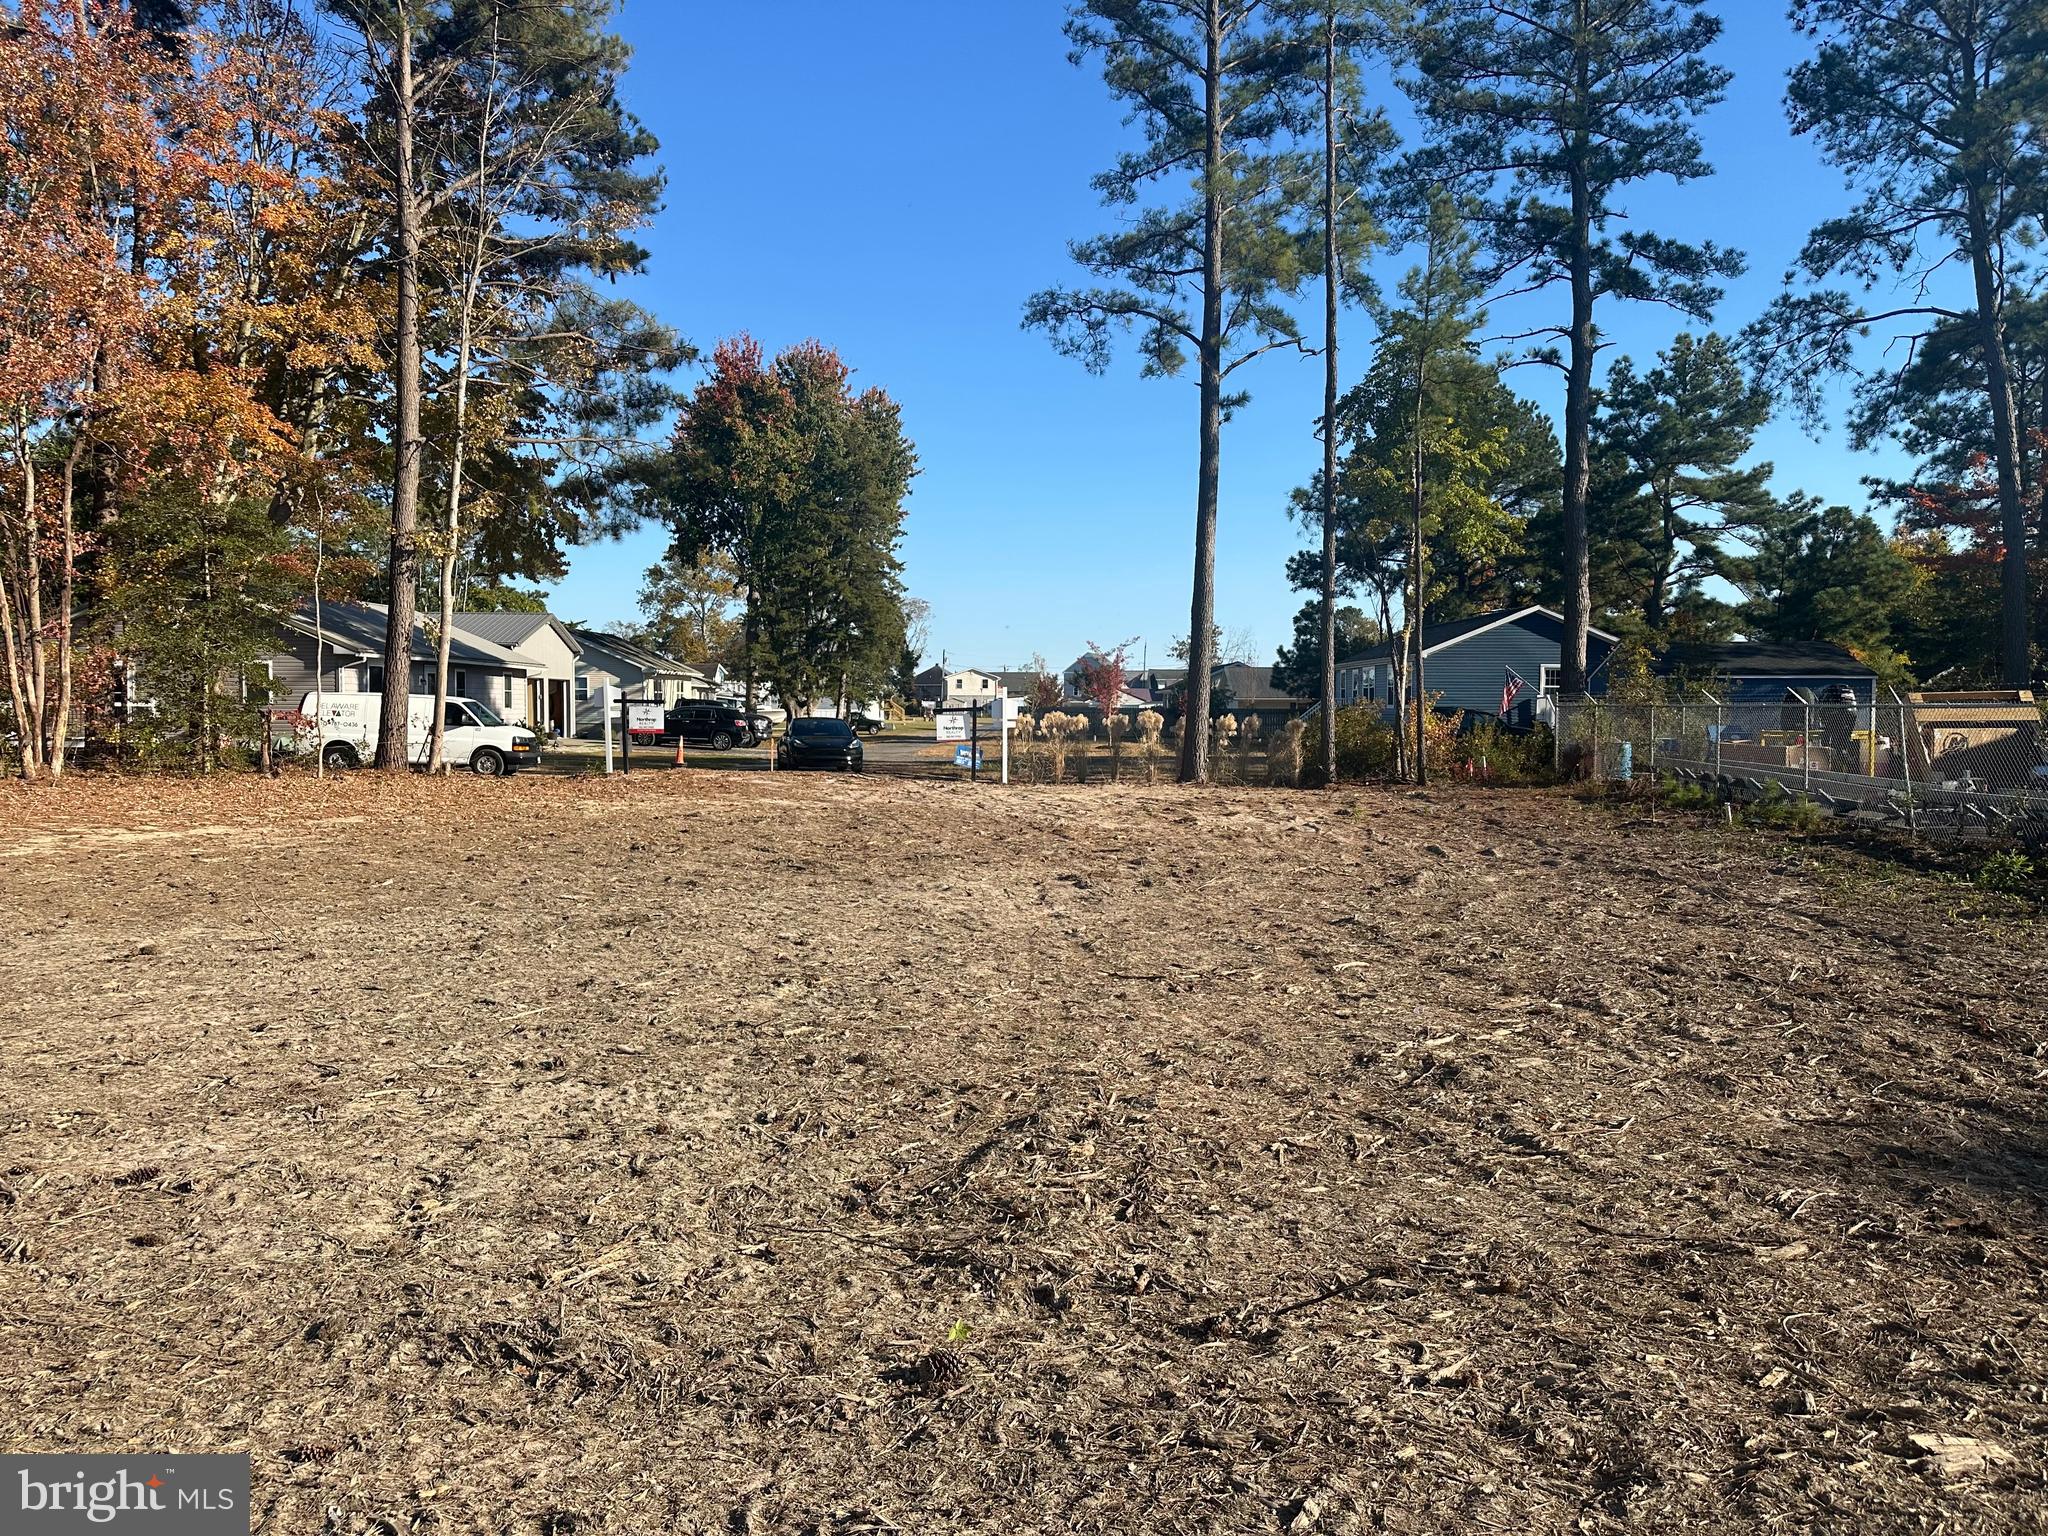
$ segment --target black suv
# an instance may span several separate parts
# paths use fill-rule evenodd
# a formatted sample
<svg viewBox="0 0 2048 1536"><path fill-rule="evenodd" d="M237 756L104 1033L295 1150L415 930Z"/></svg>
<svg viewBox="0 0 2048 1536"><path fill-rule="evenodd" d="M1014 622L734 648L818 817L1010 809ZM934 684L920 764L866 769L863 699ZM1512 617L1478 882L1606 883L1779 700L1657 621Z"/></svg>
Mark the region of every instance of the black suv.
<svg viewBox="0 0 2048 1536"><path fill-rule="evenodd" d="M676 705L666 713L664 733L670 739L681 738L684 742L707 745L718 751L725 751L742 744L751 744L753 735L745 714L737 708L724 704L699 702Z"/></svg>

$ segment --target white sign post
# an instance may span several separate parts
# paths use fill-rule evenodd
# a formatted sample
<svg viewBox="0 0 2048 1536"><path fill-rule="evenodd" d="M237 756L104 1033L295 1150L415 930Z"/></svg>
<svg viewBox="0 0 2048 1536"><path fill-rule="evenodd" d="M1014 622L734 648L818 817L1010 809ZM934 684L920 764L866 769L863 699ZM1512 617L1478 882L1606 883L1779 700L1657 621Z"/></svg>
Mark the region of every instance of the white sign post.
<svg viewBox="0 0 2048 1536"><path fill-rule="evenodd" d="M995 704L996 717L1000 738L1000 784L1007 786L1010 780L1010 733L1013 716L1009 706L1009 698L1006 687L999 687Z"/></svg>
<svg viewBox="0 0 2048 1536"><path fill-rule="evenodd" d="M599 693L600 712L604 722L604 772L608 775L614 771L613 721L617 711L615 685L605 684L600 686Z"/></svg>

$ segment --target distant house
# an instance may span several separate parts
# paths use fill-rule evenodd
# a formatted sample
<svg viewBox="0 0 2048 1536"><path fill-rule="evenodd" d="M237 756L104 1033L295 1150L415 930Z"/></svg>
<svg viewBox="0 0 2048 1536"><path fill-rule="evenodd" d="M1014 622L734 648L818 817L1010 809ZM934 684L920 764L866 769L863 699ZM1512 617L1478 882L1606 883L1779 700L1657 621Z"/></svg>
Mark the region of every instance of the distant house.
<svg viewBox="0 0 2048 1536"><path fill-rule="evenodd" d="M524 723L554 734L571 734L574 723L574 692L583 647L568 627L550 614L522 612L462 612L453 616L456 633L501 647L527 663L524 697L519 702Z"/></svg>
<svg viewBox="0 0 2048 1536"><path fill-rule="evenodd" d="M996 696L1002 682L997 673L969 668L946 671L943 675L944 685L940 703L945 708L964 708L975 705L985 705Z"/></svg>
<svg viewBox="0 0 2048 1536"><path fill-rule="evenodd" d="M1164 708L1170 705L1176 692L1185 680L1185 668L1146 668L1129 674L1126 681L1127 690L1142 702L1144 707Z"/></svg>
<svg viewBox="0 0 2048 1536"><path fill-rule="evenodd" d="M1440 697L1441 706L1478 714L1500 714L1504 688L1511 672L1525 683L1522 699L1555 697L1562 670L1564 623L1560 613L1536 604L1423 627L1424 688ZM1391 707L1396 703L1393 658L1399 637L1342 660L1337 669L1338 706L1371 703ZM1590 692L1604 692L1604 666L1618 640L1614 635L1595 629L1589 631L1587 666Z"/></svg>
<svg viewBox="0 0 2048 1536"><path fill-rule="evenodd" d="M946 694L947 676L945 668L937 663L917 673L913 680L916 701L922 704L936 707L944 701Z"/></svg>
<svg viewBox="0 0 2048 1536"><path fill-rule="evenodd" d="M598 698L605 686L616 688L620 697L635 700L656 700L669 707L686 700L713 698L718 685L698 668L627 638L581 627L570 629L581 650L574 684L576 735L601 733L603 725Z"/></svg>
<svg viewBox="0 0 2048 1536"><path fill-rule="evenodd" d="M272 697L293 708L307 692L382 693L387 615L384 606L329 600L319 605L317 621L311 603L283 616L278 646L262 660L272 682ZM450 695L480 701L514 723L530 724L524 710L531 659L459 630L450 638ZM434 690L438 649L418 622L411 637L409 692L422 695Z"/></svg>
<svg viewBox="0 0 2048 1536"><path fill-rule="evenodd" d="M1272 681L1273 667L1241 662L1224 662L1212 668L1212 689L1228 691L1227 710L1241 720L1255 713L1266 726L1281 723L1305 711L1310 703L1275 686Z"/></svg>
<svg viewBox="0 0 2048 1536"><path fill-rule="evenodd" d="M1723 703L1778 703L1793 689L1812 702L1836 686L1849 688L1861 704L1875 701L1877 675L1844 647L1824 642L1733 641L1721 643L1672 646L1660 660L1656 669L1662 675L1705 689Z"/></svg>

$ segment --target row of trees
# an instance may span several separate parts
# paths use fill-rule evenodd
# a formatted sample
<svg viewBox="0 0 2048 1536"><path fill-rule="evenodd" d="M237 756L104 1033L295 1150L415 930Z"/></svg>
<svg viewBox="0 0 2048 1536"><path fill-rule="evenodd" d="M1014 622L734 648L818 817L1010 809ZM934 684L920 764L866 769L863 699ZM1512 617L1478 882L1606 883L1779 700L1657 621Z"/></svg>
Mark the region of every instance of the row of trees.
<svg viewBox="0 0 2048 1536"><path fill-rule="evenodd" d="M61 773L71 724L130 725L139 698L199 762L253 723L251 670L290 607L348 596L389 606L378 765L404 765L415 614L439 644L435 691L446 698L454 612L532 600L516 585L559 577L569 546L655 516L674 527L679 551L706 554L746 600L745 647L787 697L804 699L899 661L904 627L893 546L914 461L885 395L853 392L836 357L811 345L764 363L749 342L721 348L709 383L685 400L671 376L694 352L669 326L605 289L646 262L636 238L664 194L653 139L619 99L629 51L614 31L614 0L21 0L0 32L0 661L24 774ZM762 415L745 426L745 465L719 463L721 414L740 398ZM724 470L749 477L743 516L714 482ZM680 406L674 440L657 439Z"/></svg>
<svg viewBox="0 0 2048 1536"><path fill-rule="evenodd" d="M1096 182L1121 227L1072 248L1095 285L1044 291L1025 317L1094 369L1107 366L1117 336L1134 335L1147 374L1197 373L1199 441L1191 634L1210 632L1222 423L1242 397L1236 372L1276 348L1323 354L1322 463L1294 503L1321 543L1289 563L1296 584L1317 594L1280 659L1283 674L1331 700L1335 655L1370 634L1399 634L1419 671L1419 620L1525 596L1555 602L1567 618L1562 687L1584 688L1587 631L1596 618L1664 638L1731 630L1851 641L1889 665L1981 671L2023 685L2048 624L2028 556L2048 557L2042 502L2042 304L2026 261L2047 207L2040 171L2048 31L2032 0L1792 0L1791 19L1813 48L1787 89L1789 122L1846 175L1856 201L1815 228L1777 300L1736 338L1683 335L1648 368L1618 360L1600 377L1601 317L1621 302L1659 305L1704 325L1746 258L1720 245L1645 228L1623 205L1644 182L1690 183L1711 173L1692 123L1723 96L1730 74L1708 57L1722 27L1698 0L1426 0L1082 0L1067 25L1078 58L1095 59L1144 138ZM1770 468L1746 460L1775 400L1820 419L1829 378L1855 376L1854 439L1898 438L1921 460L1912 483L1874 489L1897 515L1894 538L1868 516L1769 491ZM1505 384L1502 364L1542 363L1562 376L1558 427ZM1372 361L1348 390L1339 375L1339 324L1354 305L1374 321ZM1411 244L1420 261L1390 300L1374 293L1366 262L1387 244ZM1487 304L1509 298L1534 319L1506 339L1511 357L1481 359ZM1404 149L1373 89L1403 91L1420 130ZM1182 743L1181 777L1205 777L1200 732ZM1187 685L1197 710L1209 687L1209 658L1195 656ZM1321 767L1334 771L1334 710L1325 709ZM1319 294L1321 326L1304 325L1297 299Z"/></svg>
<svg viewBox="0 0 2048 1536"><path fill-rule="evenodd" d="M644 165L654 146L616 97L627 50L609 31L610 0L537 7L497 0L155 0L23 0L0 41L0 405L7 421L6 512L0 519L0 634L24 772L61 772L69 724L150 697L207 759L283 609L321 594L381 597L391 607L380 762L403 763L412 617L423 589L438 610L443 653L458 586L557 575L566 545L629 516L639 438L671 400L663 376L688 350L666 327L594 286L642 263L631 233L657 206L662 179Z"/></svg>

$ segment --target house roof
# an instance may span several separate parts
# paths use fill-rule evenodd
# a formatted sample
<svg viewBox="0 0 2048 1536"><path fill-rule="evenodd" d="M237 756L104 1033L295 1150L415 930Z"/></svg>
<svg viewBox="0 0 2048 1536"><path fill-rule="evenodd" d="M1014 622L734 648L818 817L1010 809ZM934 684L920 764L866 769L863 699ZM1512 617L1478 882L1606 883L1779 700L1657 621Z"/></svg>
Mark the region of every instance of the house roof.
<svg viewBox="0 0 2048 1536"><path fill-rule="evenodd" d="M510 650L518 650L537 633L551 628L567 646L573 655L580 655L582 647L569 627L548 613L490 611L486 612L458 612L453 619L458 629Z"/></svg>
<svg viewBox="0 0 2048 1536"><path fill-rule="evenodd" d="M1720 643L1672 646L1658 663L1658 671L1667 673L1681 671L1706 672L1724 676L1874 676L1873 670L1842 646L1827 642L1737 641Z"/></svg>
<svg viewBox="0 0 2048 1536"><path fill-rule="evenodd" d="M703 677L703 673L689 664L629 638L585 628L568 626L572 635L580 644L583 652L596 651L621 660L646 673L685 677Z"/></svg>
<svg viewBox="0 0 2048 1536"><path fill-rule="evenodd" d="M1273 667L1240 662L1220 663L1214 673L1225 682L1238 706L1262 706L1282 703L1291 705L1300 702L1292 696L1274 687L1271 680Z"/></svg>
<svg viewBox="0 0 2048 1536"><path fill-rule="evenodd" d="M283 623L300 633L317 636L333 649L373 658L383 655L388 618L384 606L327 600L321 603L317 628L310 603L302 605L286 616ZM531 665L530 660L483 639L459 631L450 636L450 663L524 673ZM417 621L411 636L410 657L417 662L437 659L437 648Z"/></svg>
<svg viewBox="0 0 2048 1536"><path fill-rule="evenodd" d="M1539 604L1530 604L1517 608L1500 610L1424 626L1422 635L1424 659L1488 631L1534 616L1541 616L1560 624L1564 617L1557 611ZM1390 658L1401 641L1398 635L1343 660L1340 664L1347 665ZM1589 626L1589 634L1610 644L1618 643L1618 636Z"/></svg>

